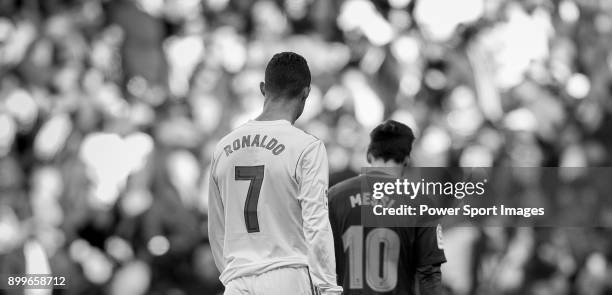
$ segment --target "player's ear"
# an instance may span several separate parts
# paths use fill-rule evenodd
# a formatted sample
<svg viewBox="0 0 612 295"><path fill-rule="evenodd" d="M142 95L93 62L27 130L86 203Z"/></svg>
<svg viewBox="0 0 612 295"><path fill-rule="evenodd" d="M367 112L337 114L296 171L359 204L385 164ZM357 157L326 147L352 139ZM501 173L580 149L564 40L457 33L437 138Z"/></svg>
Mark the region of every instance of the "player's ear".
<svg viewBox="0 0 612 295"><path fill-rule="evenodd" d="M404 159L403 164L402 162L402 166L407 167L409 166L411 161L410 160L410 156L406 156Z"/></svg>
<svg viewBox="0 0 612 295"><path fill-rule="evenodd" d="M373 156L369 151L367 154L367 163L370 164L373 162Z"/></svg>
<svg viewBox="0 0 612 295"><path fill-rule="evenodd" d="M312 87L308 86L304 88L302 92L302 99L304 99L305 100L309 95L311 88Z"/></svg>
<svg viewBox="0 0 612 295"><path fill-rule="evenodd" d="M260 90L261 94L265 97L265 84L264 82L260 82Z"/></svg>

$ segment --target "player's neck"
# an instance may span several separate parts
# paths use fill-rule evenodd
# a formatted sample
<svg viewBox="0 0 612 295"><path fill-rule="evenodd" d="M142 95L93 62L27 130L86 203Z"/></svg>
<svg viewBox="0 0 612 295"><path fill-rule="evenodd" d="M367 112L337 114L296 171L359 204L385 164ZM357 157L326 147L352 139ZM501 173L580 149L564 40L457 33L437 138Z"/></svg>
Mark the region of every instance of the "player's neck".
<svg viewBox="0 0 612 295"><path fill-rule="evenodd" d="M378 170L387 174L397 175L397 176L401 175L404 167L403 165L398 163L394 161L388 161L380 160L376 159L378 160L374 160L370 163L370 167L372 167L368 169L372 171L376 171Z"/></svg>
<svg viewBox="0 0 612 295"><path fill-rule="evenodd" d="M269 103L264 104L264 108L262 112L255 120L258 121L269 121L284 120L288 121L293 125L297 119L296 110L295 106L291 104L284 103L280 103L276 102L276 103L269 102Z"/></svg>
<svg viewBox="0 0 612 295"><path fill-rule="evenodd" d="M381 159L375 159L371 161L370 166L373 167L395 168L402 168L404 165L401 163L397 163L396 161L390 160L386 161Z"/></svg>

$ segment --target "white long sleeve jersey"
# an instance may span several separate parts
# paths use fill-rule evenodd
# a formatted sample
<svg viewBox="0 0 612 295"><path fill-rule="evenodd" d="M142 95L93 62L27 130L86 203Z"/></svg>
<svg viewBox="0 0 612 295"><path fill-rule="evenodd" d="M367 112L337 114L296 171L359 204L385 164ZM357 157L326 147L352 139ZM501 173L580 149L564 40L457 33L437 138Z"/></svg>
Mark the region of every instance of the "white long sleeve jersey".
<svg viewBox="0 0 612 295"><path fill-rule="evenodd" d="M220 141L214 151L210 177L208 229L211 246L217 268L221 271L220 280L225 284L238 277L256 275L276 268L290 266L308 266L312 275L313 283L323 290L328 289L337 290L333 238L328 216L327 198L328 180L328 165L325 147L320 140L295 127L287 120L273 121L250 121L230 133Z"/></svg>

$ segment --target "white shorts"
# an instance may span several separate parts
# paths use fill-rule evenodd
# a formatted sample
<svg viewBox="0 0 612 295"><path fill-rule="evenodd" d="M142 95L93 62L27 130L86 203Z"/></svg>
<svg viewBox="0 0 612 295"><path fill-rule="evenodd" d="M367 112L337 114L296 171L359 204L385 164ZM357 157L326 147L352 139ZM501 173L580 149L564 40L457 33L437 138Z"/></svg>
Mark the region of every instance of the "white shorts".
<svg viewBox="0 0 612 295"><path fill-rule="evenodd" d="M307 267L282 267L257 275L240 277L232 280L226 285L224 295L285 295L289 294L302 295L313 295L313 289Z"/></svg>

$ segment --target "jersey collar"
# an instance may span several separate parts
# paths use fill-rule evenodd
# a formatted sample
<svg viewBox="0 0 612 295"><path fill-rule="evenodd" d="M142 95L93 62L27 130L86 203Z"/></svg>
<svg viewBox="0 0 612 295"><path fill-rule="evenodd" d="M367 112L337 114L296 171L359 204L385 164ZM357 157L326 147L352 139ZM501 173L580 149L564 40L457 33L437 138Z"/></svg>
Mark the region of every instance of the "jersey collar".
<svg viewBox="0 0 612 295"><path fill-rule="evenodd" d="M250 120L246 123L248 124L253 125L290 125L292 124L288 121L283 119L279 120L262 121L254 120Z"/></svg>

